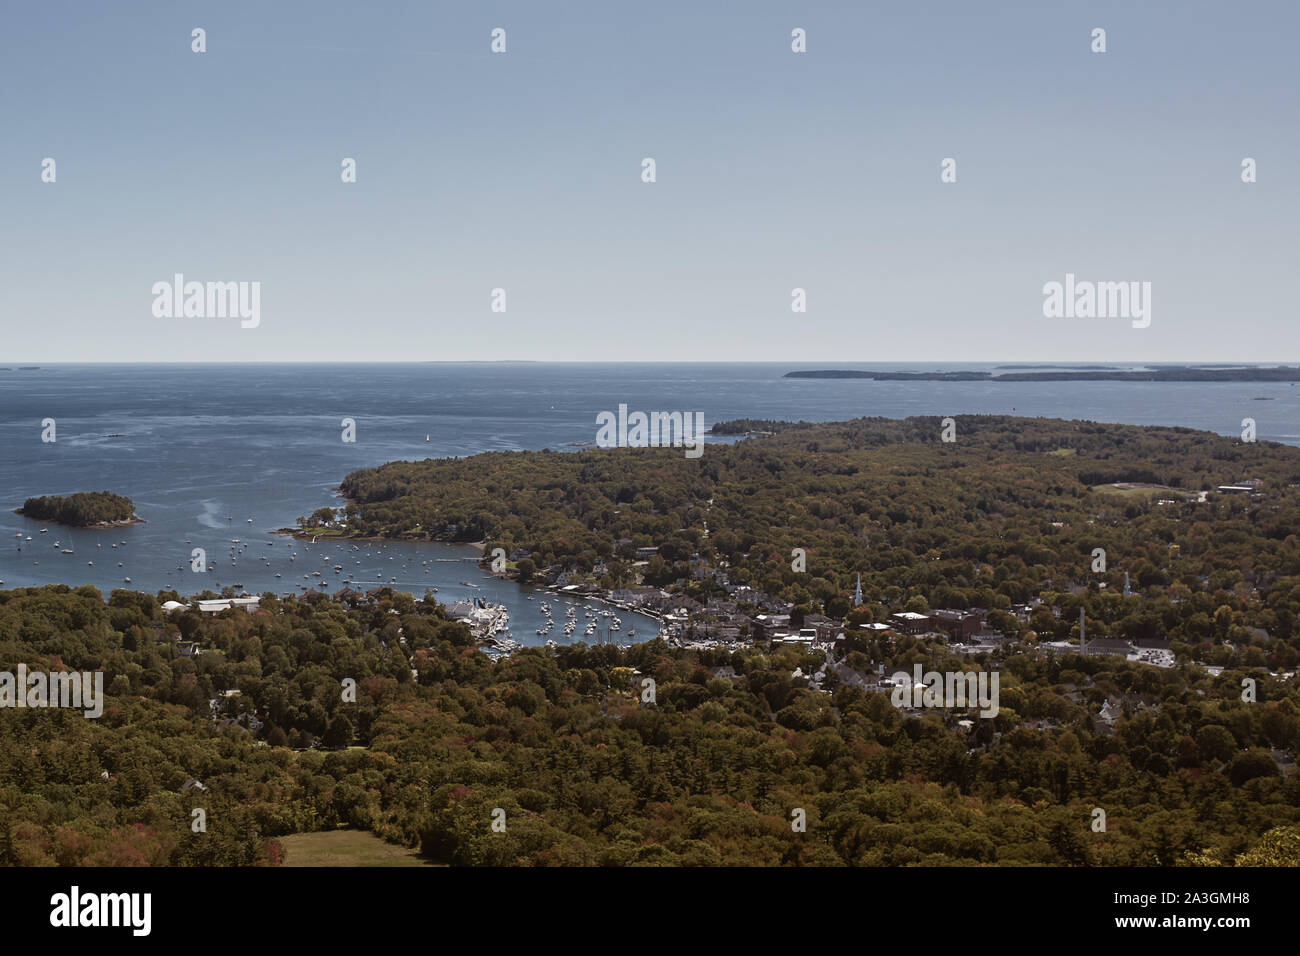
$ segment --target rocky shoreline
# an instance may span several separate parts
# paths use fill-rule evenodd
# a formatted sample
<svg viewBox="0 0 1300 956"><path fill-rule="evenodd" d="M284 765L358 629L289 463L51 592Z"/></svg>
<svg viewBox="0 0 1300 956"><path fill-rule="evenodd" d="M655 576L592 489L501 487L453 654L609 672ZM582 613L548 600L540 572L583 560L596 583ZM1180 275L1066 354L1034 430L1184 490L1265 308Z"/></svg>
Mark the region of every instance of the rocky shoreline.
<svg viewBox="0 0 1300 956"><path fill-rule="evenodd" d="M482 553L486 548L486 541L469 542L449 540L427 535L408 535L386 536L366 535L351 533L333 533L317 531L313 532L287 527L272 530L270 533L310 542L320 538L339 541L429 543L466 546L478 549Z"/></svg>
<svg viewBox="0 0 1300 956"><path fill-rule="evenodd" d="M100 522L86 525L69 523L50 518L40 518L28 515L20 508L12 510L12 513L34 521L78 529L93 530L104 530L131 526L137 524L147 523L146 519L133 514L131 518L108 522Z"/></svg>

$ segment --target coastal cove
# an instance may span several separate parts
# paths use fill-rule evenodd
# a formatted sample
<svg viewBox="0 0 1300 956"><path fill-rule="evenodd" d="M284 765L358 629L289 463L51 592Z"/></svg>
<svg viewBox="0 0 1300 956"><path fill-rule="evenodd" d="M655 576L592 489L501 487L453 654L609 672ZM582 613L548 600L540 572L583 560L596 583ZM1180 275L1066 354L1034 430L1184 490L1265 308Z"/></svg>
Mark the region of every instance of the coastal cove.
<svg viewBox="0 0 1300 956"><path fill-rule="evenodd" d="M1258 419L1259 438L1300 445L1300 398L1288 383L835 381L783 378L791 365L431 363L383 365L55 365L1 378L0 478L9 502L0 513L0 588L56 583L147 591L304 593L304 585L335 593L350 578L355 589L387 585L421 596L433 586L444 603L480 597L509 608L513 635L522 644L541 644L537 589L489 575L476 565L479 552L469 545L408 541L296 540L273 533L318 509L340 505L336 490L346 474L392 461L468 456L479 452L550 449L563 454L598 454L573 447L596 439L598 413L626 403L633 408L701 410L706 424L735 419L829 421L862 416L1009 414L1185 426L1235 435L1244 416ZM29 497L105 487L126 491L148 523L109 529L57 528L10 513ZM658 622L622 614L622 638L635 628L637 641L654 634ZM58 419L58 442L43 443L36 424L49 415ZM214 572L191 572L192 550L202 547ZM340 420L349 416L357 422L357 442L340 441ZM939 370L989 372L986 366L941 366ZM931 371L928 365L893 365L889 371ZM735 436L708 436L709 445Z"/></svg>
<svg viewBox="0 0 1300 956"><path fill-rule="evenodd" d="M184 598L206 590L225 595L337 593L347 589L360 593L384 586L422 598L426 593L452 608L459 602L502 606L510 616L502 633L524 646L539 646L561 634L536 635L546 622L540 603L550 601L557 617L571 605L578 617L611 609L604 601L559 596L487 573L477 565L481 552L472 545L431 542L328 540L295 540L276 534L235 529L235 538L208 531L185 538L174 565L161 568L158 553L150 548L157 536L132 534L144 530L62 529L40 534L41 522L28 521L21 526L22 539L5 551L4 569L0 574L4 589L48 583L91 584L106 594L117 588L149 592L175 591ZM620 611L621 627L612 634L604 621L598 632L588 636L577 630L572 639L628 641L650 639L660 624L647 615ZM189 554L201 546L210 572L192 572Z"/></svg>

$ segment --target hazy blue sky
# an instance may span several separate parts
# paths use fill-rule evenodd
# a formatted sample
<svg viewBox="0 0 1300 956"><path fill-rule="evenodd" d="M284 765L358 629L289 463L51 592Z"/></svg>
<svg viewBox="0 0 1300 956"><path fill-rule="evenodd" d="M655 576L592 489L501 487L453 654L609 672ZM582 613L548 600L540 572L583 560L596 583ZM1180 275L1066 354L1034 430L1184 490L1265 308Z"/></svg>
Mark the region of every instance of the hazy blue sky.
<svg viewBox="0 0 1300 956"><path fill-rule="evenodd" d="M0 310L5 328L0 363L72 361L540 359L898 361L1025 360L1298 361L1296 292L1300 157L1300 6L1295 3L657 2L112 2L7 3L0 26ZM1151 281L1152 325L1138 330L1122 319L1044 319L1042 286L1069 271L1084 279ZM150 286L179 272L192 280L261 282L261 326L242 330L237 320L154 318ZM790 289L807 289L808 313L790 313ZM507 29L508 53L490 53L490 30ZM507 289L508 312L489 312L491 288ZM342 158L358 160L358 183L340 183ZM1259 182L1241 183L1241 159L1256 158ZM807 29L808 53L790 52L792 28ZM1106 28L1108 53L1090 52L1092 28ZM957 159L957 183L938 181L943 158ZM641 159L656 158L658 182L641 183ZM207 53L191 53L191 28L207 30ZM40 182L42 158L57 160L57 183Z"/></svg>

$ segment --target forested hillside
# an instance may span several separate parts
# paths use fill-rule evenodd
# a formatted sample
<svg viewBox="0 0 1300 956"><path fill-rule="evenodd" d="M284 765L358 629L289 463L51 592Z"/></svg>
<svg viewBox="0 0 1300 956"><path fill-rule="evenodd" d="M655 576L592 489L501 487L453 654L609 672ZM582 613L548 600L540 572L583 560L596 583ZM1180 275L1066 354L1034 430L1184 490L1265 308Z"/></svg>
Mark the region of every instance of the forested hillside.
<svg viewBox="0 0 1300 956"><path fill-rule="evenodd" d="M284 859L275 837L348 824L458 864L1132 864L1295 863L1300 777L1283 778L1269 750L1300 743L1295 683L1259 674L1259 703L1241 701L1240 672L1150 668L1099 656L1042 661L1016 653L1003 665L1001 712L966 731L945 711L906 717L883 695L841 685L828 695L799 687L791 672L816 663L796 649L692 652L651 644L528 650L493 664L437 606L385 591L353 608L320 595L202 618L195 611L166 616L153 596L117 591L105 603L92 588L0 591L0 657L5 667L104 668L109 699L100 720L72 711L0 709L0 861L9 864L269 864ZM904 638L885 654L890 666L963 667L942 649ZM1127 702L1110 734L1095 731L1098 701L1120 696ZM657 681L657 702L645 705L637 693L645 677ZM192 832L193 809L205 809L207 832ZM1096 807L1108 814L1106 833L1090 829ZM196 659L180 653L182 636L204 649ZM343 679L357 680L356 702L343 701ZM806 812L806 832L793 832L792 813ZM505 832L490 828L497 808L505 811Z"/></svg>

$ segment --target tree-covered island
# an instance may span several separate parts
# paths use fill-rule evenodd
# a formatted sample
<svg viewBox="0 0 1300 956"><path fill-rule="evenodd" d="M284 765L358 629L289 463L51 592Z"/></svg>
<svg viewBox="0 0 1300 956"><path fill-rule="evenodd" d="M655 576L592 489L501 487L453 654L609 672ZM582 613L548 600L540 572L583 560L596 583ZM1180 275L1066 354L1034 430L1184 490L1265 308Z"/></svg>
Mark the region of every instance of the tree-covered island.
<svg viewBox="0 0 1300 956"><path fill-rule="evenodd" d="M15 513L37 520L49 521L76 527L111 527L128 525L142 521L134 514L134 505L130 498L105 491L97 492L81 492L66 496L44 496L28 498Z"/></svg>

